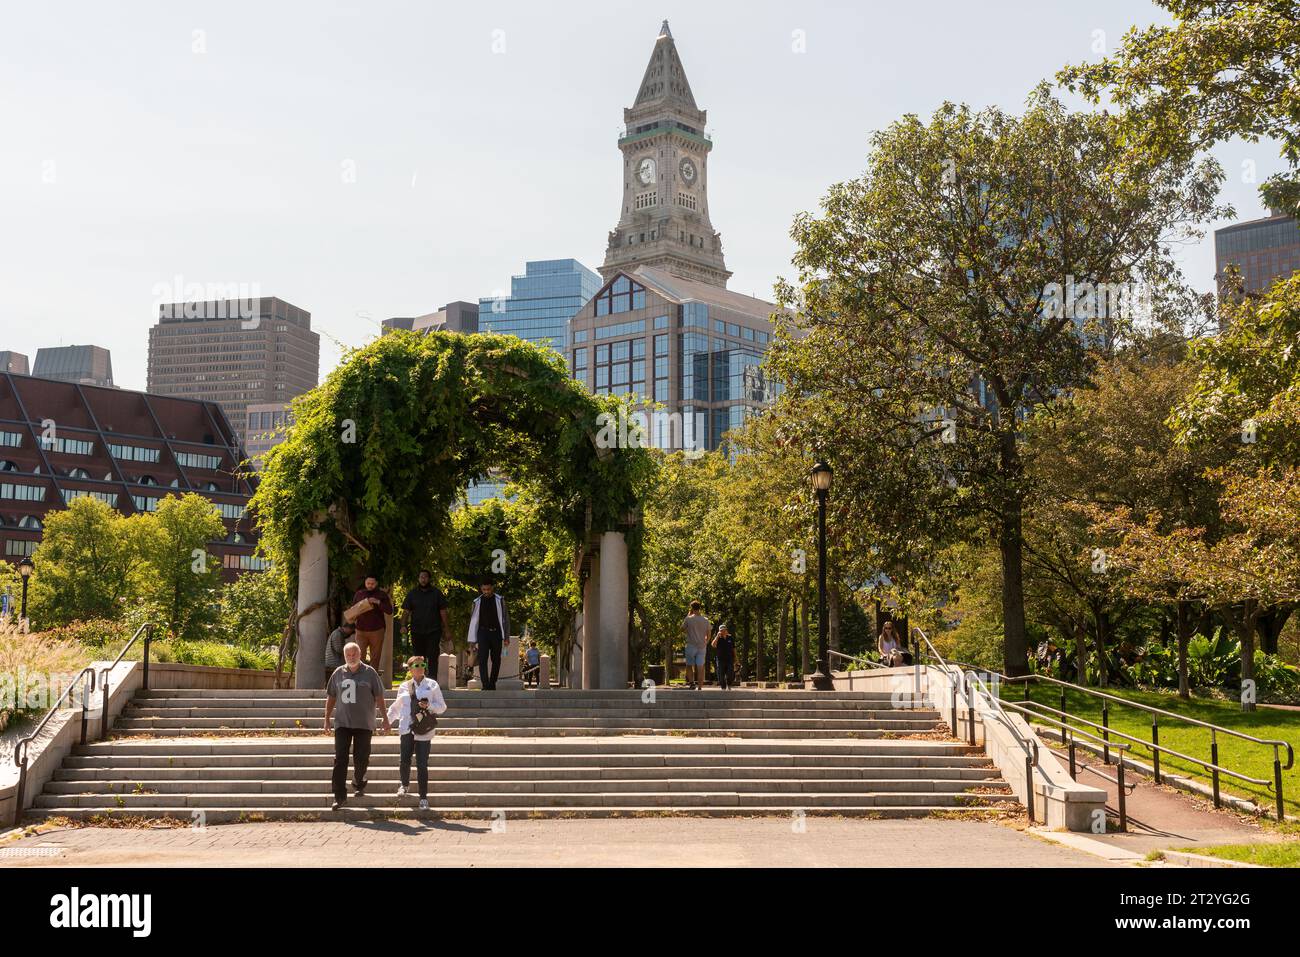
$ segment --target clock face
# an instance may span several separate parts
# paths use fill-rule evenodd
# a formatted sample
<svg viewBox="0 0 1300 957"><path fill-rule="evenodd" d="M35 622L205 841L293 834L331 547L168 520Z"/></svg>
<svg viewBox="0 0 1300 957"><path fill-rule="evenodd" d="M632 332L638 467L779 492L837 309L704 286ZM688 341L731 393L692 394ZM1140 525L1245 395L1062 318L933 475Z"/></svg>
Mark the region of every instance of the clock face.
<svg viewBox="0 0 1300 957"><path fill-rule="evenodd" d="M637 169L637 176L640 182L644 185L649 185L655 181L655 175L656 171L655 162L652 158L646 157L639 162Z"/></svg>
<svg viewBox="0 0 1300 957"><path fill-rule="evenodd" d="M688 186L692 186L696 183L698 175L698 171L693 161L689 157L685 157L680 161L679 170L682 181Z"/></svg>

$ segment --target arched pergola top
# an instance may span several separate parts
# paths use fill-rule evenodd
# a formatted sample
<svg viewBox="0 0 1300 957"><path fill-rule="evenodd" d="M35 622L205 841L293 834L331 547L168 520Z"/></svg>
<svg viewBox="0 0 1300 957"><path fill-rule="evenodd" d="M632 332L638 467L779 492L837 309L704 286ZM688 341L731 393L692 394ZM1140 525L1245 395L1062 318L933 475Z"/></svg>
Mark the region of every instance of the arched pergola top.
<svg viewBox="0 0 1300 957"><path fill-rule="evenodd" d="M350 353L320 386L293 402L294 421L284 442L270 451L252 505L264 546L274 560L295 569L303 535L312 528L314 516L326 515L333 551L342 550L386 581L406 574L447 531L449 510L469 481L500 468L535 495L579 541L616 527L636 504L654 463L642 448L605 448L597 440L601 413L617 414L623 398L593 395L570 377L562 357L511 336L433 332L423 335L398 330Z"/></svg>

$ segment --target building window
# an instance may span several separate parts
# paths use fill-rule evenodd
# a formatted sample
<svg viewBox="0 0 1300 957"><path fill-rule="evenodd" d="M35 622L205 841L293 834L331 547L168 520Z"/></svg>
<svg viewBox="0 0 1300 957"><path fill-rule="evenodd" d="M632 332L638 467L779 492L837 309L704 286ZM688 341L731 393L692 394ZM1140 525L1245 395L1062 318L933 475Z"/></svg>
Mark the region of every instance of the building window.
<svg viewBox="0 0 1300 957"><path fill-rule="evenodd" d="M89 455L93 453L93 443L89 441L61 438L43 438L41 444L45 450L68 454Z"/></svg>
<svg viewBox="0 0 1300 957"><path fill-rule="evenodd" d="M645 289L639 284L630 280L621 274L608 286L597 295L595 315L600 316L620 313L637 309L644 308L645 298ZM601 338L599 329L596 337Z"/></svg>
<svg viewBox="0 0 1300 957"><path fill-rule="evenodd" d="M152 512L157 510L160 499L156 497L133 495L132 498L134 506L138 511L145 512Z"/></svg>
<svg viewBox="0 0 1300 957"><path fill-rule="evenodd" d="M33 555L38 543L33 540L11 540L6 540L6 545L5 552L7 556L20 557L29 556Z"/></svg>
<svg viewBox="0 0 1300 957"><path fill-rule="evenodd" d="M149 448L110 443L109 448L111 453L116 459L130 461L158 462L160 458L160 450L156 448Z"/></svg>
<svg viewBox="0 0 1300 957"><path fill-rule="evenodd" d="M44 501L47 488L43 485L32 485L8 483L1 483L0 488L0 498L24 501Z"/></svg>
<svg viewBox="0 0 1300 957"><path fill-rule="evenodd" d="M184 452L176 452L175 457L177 462L181 465L187 467L214 470L218 468L221 462L221 457ZM266 413L268 419L271 413Z"/></svg>
<svg viewBox="0 0 1300 957"><path fill-rule="evenodd" d="M86 490L70 489L64 491L64 497L65 503L70 504L77 499L85 497L90 497L103 502L113 508L117 507L118 497L116 493L88 491Z"/></svg>
<svg viewBox="0 0 1300 957"><path fill-rule="evenodd" d="M657 194L653 190L635 195L634 208L638 210L649 208L657 205Z"/></svg>
<svg viewBox="0 0 1300 957"><path fill-rule="evenodd" d="M0 430L0 445L15 447L21 447L22 443L22 437L21 433Z"/></svg>

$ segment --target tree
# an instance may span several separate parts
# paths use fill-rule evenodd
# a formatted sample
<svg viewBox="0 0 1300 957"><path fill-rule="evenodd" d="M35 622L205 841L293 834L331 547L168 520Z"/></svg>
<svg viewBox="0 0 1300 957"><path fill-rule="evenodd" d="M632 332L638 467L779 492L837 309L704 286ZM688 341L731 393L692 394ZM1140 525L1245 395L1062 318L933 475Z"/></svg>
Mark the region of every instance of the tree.
<svg viewBox="0 0 1300 957"><path fill-rule="evenodd" d="M780 301L798 312L791 324L807 336L780 335L773 367L795 397L786 406L801 413L795 427L836 469L836 499L853 504L855 521L886 538L905 567L924 568L940 545L969 534L969 522L977 522L995 535L1001 559L1005 668L1013 676L1026 672L1028 647L1023 594L1023 510L1028 490L1021 424L1053 396L1088 383L1098 356L1108 352L1149 299L1153 320L1162 320L1182 283L1166 248L1170 237L1211 216L1221 172L1215 163L1126 152L1118 124L1106 115L1071 113L1039 86L1021 117L945 103L927 123L909 115L875 136L863 178L831 187L820 218L803 213L794 225L800 286L780 285Z"/></svg>
<svg viewBox="0 0 1300 957"><path fill-rule="evenodd" d="M219 512L210 500L194 492L183 496L167 495L152 514L146 537L148 572L142 591L146 603L156 616L165 633L187 640L202 638L216 616L216 598L221 572L221 560L207 551L208 543L225 537L225 528Z"/></svg>
<svg viewBox="0 0 1300 957"><path fill-rule="evenodd" d="M264 571L243 573L220 589L219 633L231 643L258 649L279 645L291 610L290 599L283 570L277 565Z"/></svg>
<svg viewBox="0 0 1300 957"><path fill-rule="evenodd" d="M1116 54L1097 63L1067 67L1057 75L1061 82L1097 103L1104 93L1124 109L1125 130L1141 148L1156 154L1185 154L1237 136L1253 143L1266 136L1279 140L1291 172L1270 178L1260 189L1266 204L1296 213L1300 206L1300 3L1295 0L1155 0L1175 16L1175 24L1130 29Z"/></svg>
<svg viewBox="0 0 1300 957"><path fill-rule="evenodd" d="M43 538L32 557L40 573L31 580L33 617L48 625L64 625L74 620L115 619L121 616L124 604L136 603L145 586L148 534L152 519L146 515L124 516L103 502L88 496L73 500L66 509L50 512L46 518Z"/></svg>

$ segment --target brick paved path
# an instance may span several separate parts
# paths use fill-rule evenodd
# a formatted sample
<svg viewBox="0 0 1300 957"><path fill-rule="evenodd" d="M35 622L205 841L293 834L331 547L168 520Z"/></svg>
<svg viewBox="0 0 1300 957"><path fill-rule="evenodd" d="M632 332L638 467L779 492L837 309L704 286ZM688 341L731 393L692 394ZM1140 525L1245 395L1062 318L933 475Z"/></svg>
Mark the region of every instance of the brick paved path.
<svg viewBox="0 0 1300 957"><path fill-rule="evenodd" d="M714 819L688 818L505 820L503 830L494 831L491 821L405 821L227 824L195 829L72 828L52 830L0 845L0 866L359 866L408 861L416 849L422 862L435 866L992 866L1110 866L1093 855L1054 845L995 822L941 820L872 820L807 817L801 833L796 822L785 818Z"/></svg>

